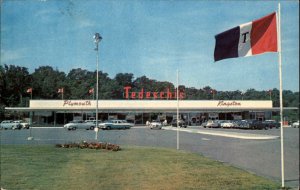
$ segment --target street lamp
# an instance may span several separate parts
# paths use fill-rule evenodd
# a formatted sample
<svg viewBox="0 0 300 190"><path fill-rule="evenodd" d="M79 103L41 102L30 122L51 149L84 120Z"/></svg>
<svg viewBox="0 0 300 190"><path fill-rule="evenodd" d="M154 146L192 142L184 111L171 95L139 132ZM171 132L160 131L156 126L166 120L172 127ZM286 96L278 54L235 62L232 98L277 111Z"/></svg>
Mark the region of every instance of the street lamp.
<svg viewBox="0 0 300 190"><path fill-rule="evenodd" d="M103 39L102 38L99 33L95 33L94 38L93 36L96 47L94 50L96 51L97 61L96 60L97 64L97 68L96 81L96 123L95 132L96 130L95 140L97 140L98 134L98 98L99 92L98 88L99 84L99 76L98 72L99 68L99 57L98 48L99 50L98 46L99 42Z"/></svg>

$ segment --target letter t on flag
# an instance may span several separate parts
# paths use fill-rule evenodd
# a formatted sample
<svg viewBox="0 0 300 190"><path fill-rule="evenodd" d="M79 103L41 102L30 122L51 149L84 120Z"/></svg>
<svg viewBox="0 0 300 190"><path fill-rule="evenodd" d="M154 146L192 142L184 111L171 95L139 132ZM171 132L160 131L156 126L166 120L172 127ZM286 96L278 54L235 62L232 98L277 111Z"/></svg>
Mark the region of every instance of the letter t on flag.
<svg viewBox="0 0 300 190"><path fill-rule="evenodd" d="M274 12L262 18L246 23L228 30L215 36L216 42L214 54L214 60L217 61L228 58L242 57L255 55L260 54L267 52L278 52L277 31L276 12Z"/></svg>

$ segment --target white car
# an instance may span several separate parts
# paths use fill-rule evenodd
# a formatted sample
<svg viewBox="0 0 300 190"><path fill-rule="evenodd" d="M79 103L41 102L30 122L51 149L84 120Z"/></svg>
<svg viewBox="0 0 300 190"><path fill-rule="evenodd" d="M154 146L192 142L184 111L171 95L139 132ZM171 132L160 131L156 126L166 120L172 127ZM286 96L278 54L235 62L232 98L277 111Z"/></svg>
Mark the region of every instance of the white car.
<svg viewBox="0 0 300 190"><path fill-rule="evenodd" d="M205 129L206 127L209 128L219 128L220 126L218 122L219 121L212 120L207 121L204 125L203 123L203 126Z"/></svg>
<svg viewBox="0 0 300 190"><path fill-rule="evenodd" d="M297 122L292 123L292 127L297 128L299 128L299 121L295 121Z"/></svg>
<svg viewBox="0 0 300 190"><path fill-rule="evenodd" d="M154 122L153 120L150 124L150 129L162 129L162 123L159 121L154 120Z"/></svg>
<svg viewBox="0 0 300 190"><path fill-rule="evenodd" d="M132 123L130 123L125 120L109 120L107 121L102 123L98 125L98 128L105 130L116 129L129 129L135 125Z"/></svg>
<svg viewBox="0 0 300 190"><path fill-rule="evenodd" d="M9 129L13 129L13 130L17 129L21 129L22 127L22 125L18 122L16 122L12 120L5 120L0 123L0 128L2 129L6 129L4 130Z"/></svg>
<svg viewBox="0 0 300 190"><path fill-rule="evenodd" d="M29 123L25 122L21 120L15 120L17 121L13 121L13 123L18 124L20 125L22 129L29 129L30 127Z"/></svg>
<svg viewBox="0 0 300 190"><path fill-rule="evenodd" d="M229 121L225 120L220 123L221 128L237 128L237 124L232 121Z"/></svg>
<svg viewBox="0 0 300 190"><path fill-rule="evenodd" d="M79 120L76 120L72 121L64 125L64 129L65 128L69 130L84 129L89 130L93 130L95 128L95 124L92 122L86 122Z"/></svg>
<svg viewBox="0 0 300 190"><path fill-rule="evenodd" d="M9 129L13 129L14 125L15 125L12 120L5 120L0 123L0 128L2 129L6 129L4 130Z"/></svg>

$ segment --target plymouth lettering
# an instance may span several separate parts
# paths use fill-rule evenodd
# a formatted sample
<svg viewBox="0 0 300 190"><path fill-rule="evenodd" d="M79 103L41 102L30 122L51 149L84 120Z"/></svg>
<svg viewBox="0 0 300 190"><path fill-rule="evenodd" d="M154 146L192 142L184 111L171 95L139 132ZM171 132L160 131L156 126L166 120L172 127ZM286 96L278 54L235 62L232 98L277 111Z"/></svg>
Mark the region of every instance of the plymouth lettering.
<svg viewBox="0 0 300 190"><path fill-rule="evenodd" d="M84 101L79 101L65 100L63 104L63 108L65 106L72 106L70 107L75 106L91 106L91 102L90 100Z"/></svg>

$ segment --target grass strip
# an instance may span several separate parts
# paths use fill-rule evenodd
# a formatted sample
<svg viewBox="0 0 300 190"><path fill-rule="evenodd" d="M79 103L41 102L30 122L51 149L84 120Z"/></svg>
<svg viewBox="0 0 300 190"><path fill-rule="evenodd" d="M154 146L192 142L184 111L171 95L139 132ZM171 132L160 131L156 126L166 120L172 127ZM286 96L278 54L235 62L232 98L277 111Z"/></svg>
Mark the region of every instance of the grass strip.
<svg viewBox="0 0 300 190"><path fill-rule="evenodd" d="M162 189L166 190L183 189L215 189L232 190L236 189L241 190L258 189L280 189L280 184L274 182L236 168L217 162L196 154L171 149L142 147L122 147L122 151L114 152L105 150L85 149L71 148L67 149L63 148L56 148L52 145L1 145L1 187L9 190L13 189L48 190L53 189L58 190L79 189L87 189L91 190L95 189L147 189Z"/></svg>

